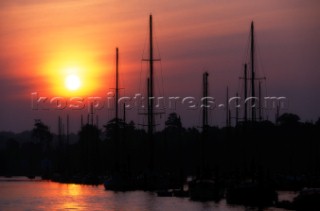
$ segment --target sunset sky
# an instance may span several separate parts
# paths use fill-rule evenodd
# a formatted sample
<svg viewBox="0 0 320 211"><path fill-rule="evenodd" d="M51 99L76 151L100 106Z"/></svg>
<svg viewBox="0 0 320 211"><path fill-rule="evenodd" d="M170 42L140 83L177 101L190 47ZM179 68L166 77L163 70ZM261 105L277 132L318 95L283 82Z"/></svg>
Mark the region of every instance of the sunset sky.
<svg viewBox="0 0 320 211"><path fill-rule="evenodd" d="M107 92L114 88L115 48L119 46L120 56L120 78L123 95L132 95L139 92L145 85L146 65L141 63L141 59L147 55L148 39L148 25L149 15L153 13L155 37L155 54L163 60L156 65L155 73L159 84L155 86L159 95L164 90L164 96L201 96L202 80L202 72L209 71L210 94L223 104L225 100L225 90L229 85L230 95L242 92L242 83L238 78L242 75L243 65L246 61L251 20L255 22L257 53L257 75L268 78L263 87L266 96L286 96L290 103L287 112L297 113L304 121L317 120L320 115L320 2L316 0L263 0L259 1L247 0L182 0L178 1L160 0L156 1L144 0L130 0L126 1L110 0L0 0L0 86L1 92L0 131L20 131L32 129L34 120L40 118L56 132L58 115L65 117L67 113L71 116L72 131L76 132L80 125L80 114L86 114L87 110L74 112L69 110L57 111L34 111L31 107L31 93L37 92L39 96L53 97L58 96L68 97L77 96L107 96ZM181 115L184 126L200 126L200 109L190 112L180 108L177 112ZM73 74L77 76L82 83L77 91L68 90L65 85L66 77ZM216 110L210 113L210 124L224 126L224 111ZM112 117L112 112L101 109L98 113L100 126ZM142 121L138 116L136 110L129 110L128 119L137 122ZM269 112L268 119L274 121L274 112ZM165 117L161 118L158 123L164 123ZM168 115L173 110L166 110Z"/></svg>

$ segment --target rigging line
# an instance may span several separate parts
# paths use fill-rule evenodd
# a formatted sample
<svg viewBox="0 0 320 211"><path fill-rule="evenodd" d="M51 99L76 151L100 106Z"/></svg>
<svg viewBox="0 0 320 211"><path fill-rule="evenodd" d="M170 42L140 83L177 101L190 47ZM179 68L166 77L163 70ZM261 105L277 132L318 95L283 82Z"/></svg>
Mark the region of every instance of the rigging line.
<svg viewBox="0 0 320 211"><path fill-rule="evenodd" d="M154 36L156 43L156 48L159 56L160 64L160 69L161 85L163 87L158 87L160 91L161 89L159 88L162 88L162 93L163 97L165 93L164 91L164 87L163 72L163 68L161 60L161 55L159 47L157 34L155 30L154 35Z"/></svg>
<svg viewBox="0 0 320 211"><path fill-rule="evenodd" d="M154 33L155 45L157 50L158 56L157 60L158 59L160 63L160 74L158 73L159 71L155 71L155 76L157 81L156 85L157 83L157 91L156 89L157 94L161 96L162 97L164 97L164 85L163 74L163 70L162 66L161 57L158 41L157 33L155 31ZM160 82L161 79L161 84ZM165 106L165 101L164 103ZM165 98L163 99L165 100Z"/></svg>
<svg viewBox="0 0 320 211"><path fill-rule="evenodd" d="M243 54L243 60L242 58L243 64L243 65L246 64L248 65L248 68L250 64L248 63L249 59L249 55L250 53L249 51L251 38L251 34L249 33L248 32L246 43L245 47L246 45L246 47ZM240 76L242 76L243 72L241 70L240 72ZM244 86L243 84L242 86ZM241 90L242 92L242 89ZM243 95L243 92L242 93Z"/></svg>
<svg viewBox="0 0 320 211"><path fill-rule="evenodd" d="M142 72L143 70L143 63L144 63L143 61L146 48L148 37L149 28L147 27L146 31L145 29L144 43L141 57L141 66L140 75L139 86L138 84L139 88L139 93L143 92L141 90Z"/></svg>
<svg viewBox="0 0 320 211"><path fill-rule="evenodd" d="M159 75L157 72L156 76L157 80L157 84L158 90L157 89L158 95L158 96L163 97L164 97L163 88L163 79L161 78L159 79ZM159 80L160 80L161 80L162 84L161 84Z"/></svg>
<svg viewBox="0 0 320 211"><path fill-rule="evenodd" d="M141 60L141 66L139 79L138 90L140 94L141 92L141 88L142 74L143 67L143 63Z"/></svg>
<svg viewBox="0 0 320 211"><path fill-rule="evenodd" d="M141 66L140 75L138 87L139 93L141 93L141 83L142 79L143 63L144 63L143 60L145 52L147 40L147 31L149 30L146 30L144 42L144 46L142 52L141 59L142 57L141 62Z"/></svg>
<svg viewBox="0 0 320 211"><path fill-rule="evenodd" d="M268 96L267 84L267 80L263 80L265 81L264 89L265 87L265 96ZM266 115L267 118L269 115L269 109L264 109L264 111Z"/></svg>
<svg viewBox="0 0 320 211"><path fill-rule="evenodd" d="M119 59L118 69L119 69L118 77L119 83L119 98L121 95L121 92L125 97L126 93L124 86L125 87L124 85L127 84L124 77L123 78L123 74L121 74L121 56ZM120 111L122 109L121 105L120 107ZM120 52L119 53L120 55Z"/></svg>
<svg viewBox="0 0 320 211"><path fill-rule="evenodd" d="M154 75L156 79L156 84L157 88L155 92L157 93L154 95L161 95L160 90L161 90L160 87L159 77L158 74L159 76L158 71L154 71Z"/></svg>
<svg viewBox="0 0 320 211"><path fill-rule="evenodd" d="M163 94L162 92L164 98L165 95L164 86L164 82L163 73L162 62L160 61L161 75L162 90Z"/></svg>
<svg viewBox="0 0 320 211"><path fill-rule="evenodd" d="M261 56L261 51L260 47L261 49L260 45L257 45L257 52L258 60L258 64L260 67L262 74L262 76L266 77L267 76L264 68L264 64Z"/></svg>
<svg viewBox="0 0 320 211"><path fill-rule="evenodd" d="M248 32L246 44L246 48L243 54L243 58L242 60L243 62L241 66L242 67L240 73L240 77L242 77L243 73L243 65L246 64L248 65L248 68L250 64L248 64L249 58L249 51L251 38L251 34L249 33ZM241 88L238 94L239 94L240 98L244 93L243 91L244 87L244 84L240 78L238 81L238 84L241 84ZM251 86L250 84L249 86ZM239 88L239 85L238 86Z"/></svg>
<svg viewBox="0 0 320 211"><path fill-rule="evenodd" d="M247 62L249 59L249 53L250 43L251 37L250 32L247 37L246 46L245 44L246 48L243 55L243 60L241 60L245 62L243 63L247 63Z"/></svg>
<svg viewBox="0 0 320 211"><path fill-rule="evenodd" d="M144 57L145 51L147 43L148 37L149 28L147 26L147 30L145 32L144 44L143 47L144 45L141 57L143 61Z"/></svg>
<svg viewBox="0 0 320 211"><path fill-rule="evenodd" d="M259 38L260 37L256 36L257 43L256 45L256 49L258 61L257 64L258 62L258 72L260 69L260 72L264 78L265 77L267 76L266 73L264 66L263 59L260 58L262 58L261 53L261 46L259 45L260 41L259 43ZM267 81L265 78L264 82L266 83L263 84L264 88L264 91L266 97L268 93L267 86ZM269 116L269 109L264 109L265 116Z"/></svg>
<svg viewBox="0 0 320 211"><path fill-rule="evenodd" d="M261 71L263 71L259 69L261 69L261 61L260 50L260 46L257 44L259 43L257 35L255 33L255 48L256 64L256 72L257 76L262 76L261 73L262 75Z"/></svg>
<svg viewBox="0 0 320 211"><path fill-rule="evenodd" d="M144 63L146 62L141 61L141 69L140 74L139 89L139 94L143 94L144 90L147 90L147 86L145 82L141 82L143 81L141 80L145 78L146 80L148 77L148 71L144 71L144 69L148 69L148 64ZM142 76L143 73L141 72L144 72L144 75ZM142 66L145 65L145 68Z"/></svg>
<svg viewBox="0 0 320 211"><path fill-rule="evenodd" d="M145 71L145 79L148 79L149 77L149 70L148 72L149 64L147 63L145 63L146 69L148 71ZM148 96L148 86L145 80L143 83L142 81L142 83L144 87L143 91L144 89L146 93L146 96Z"/></svg>
<svg viewBox="0 0 320 211"><path fill-rule="evenodd" d="M160 58L157 58L161 60L161 56L159 48L157 34L156 30L154 30L154 36L156 47L159 57Z"/></svg>
<svg viewBox="0 0 320 211"><path fill-rule="evenodd" d="M239 89L240 91L242 87L239 87L243 84L239 82L243 81L240 79L236 80L238 81L237 89L239 94L240 93Z"/></svg>
<svg viewBox="0 0 320 211"><path fill-rule="evenodd" d="M156 44L160 60L160 72L162 91L161 89L163 97L165 93L164 91L164 87L163 72L163 68L161 58L161 56L158 44L157 37L156 38Z"/></svg>

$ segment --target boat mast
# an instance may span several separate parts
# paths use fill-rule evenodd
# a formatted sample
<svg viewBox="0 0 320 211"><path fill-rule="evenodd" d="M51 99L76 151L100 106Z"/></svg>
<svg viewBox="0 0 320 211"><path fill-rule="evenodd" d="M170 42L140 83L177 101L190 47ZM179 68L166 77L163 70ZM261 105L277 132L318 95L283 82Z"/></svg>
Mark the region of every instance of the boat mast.
<svg viewBox="0 0 320 211"><path fill-rule="evenodd" d="M154 62L156 61L160 61L160 59L156 59L154 58L153 45L153 25L152 16L150 13L149 20L149 58L147 59L142 59L142 61L148 61L149 63L149 74L147 80L147 118L148 122L147 127L148 138L150 146L150 157L149 162L150 160L149 167L151 171L153 171L154 161L153 162L154 158L153 159L154 153L154 148L153 137L155 124L154 115L155 115L154 108Z"/></svg>
<svg viewBox="0 0 320 211"><path fill-rule="evenodd" d="M209 75L206 71L203 75L203 94L204 102L202 118L202 128L203 132L205 132L208 125L208 107L207 109L208 103L208 98L207 100L208 94L208 75Z"/></svg>
<svg viewBox="0 0 320 211"><path fill-rule="evenodd" d="M152 15L150 15L149 18L149 77L147 80L147 86L148 102L147 100L148 106L148 135L150 148L150 152L149 157L150 155L149 162L150 160L149 167L151 172L153 172L154 168L154 145L153 141L154 125L154 110L153 112L154 106L153 79L153 64L154 60L153 53L153 36Z"/></svg>
<svg viewBox="0 0 320 211"><path fill-rule="evenodd" d="M152 140L153 131L154 119L154 114L153 109L154 105L153 92L153 60L154 62L153 55L153 40L152 21L152 15L150 15L149 20L149 48L150 46L149 53L149 71L148 94L148 132L150 140L151 142Z"/></svg>
<svg viewBox="0 0 320 211"><path fill-rule="evenodd" d="M115 147L116 155L114 164L115 166L115 170L117 173L120 169L121 159L120 151L119 134L119 121L118 114L119 110L118 110L119 92L118 80L119 78L118 70L119 62L119 50L117 46L116 49L116 67L115 80L116 78L115 85L115 125Z"/></svg>
<svg viewBox="0 0 320 211"><path fill-rule="evenodd" d="M256 116L255 99L255 77L254 60L255 59L254 56L255 51L254 40L254 23L252 20L251 27L251 89L252 105L251 103L252 111L252 122L255 122L256 120Z"/></svg>
<svg viewBox="0 0 320 211"><path fill-rule="evenodd" d="M203 99L202 122L202 129L201 152L201 168L200 173L201 171L201 176L205 175L206 171L207 171L205 157L205 142L207 141L208 129L208 98L207 100L208 94L208 76L209 76L208 72L204 72L203 75Z"/></svg>

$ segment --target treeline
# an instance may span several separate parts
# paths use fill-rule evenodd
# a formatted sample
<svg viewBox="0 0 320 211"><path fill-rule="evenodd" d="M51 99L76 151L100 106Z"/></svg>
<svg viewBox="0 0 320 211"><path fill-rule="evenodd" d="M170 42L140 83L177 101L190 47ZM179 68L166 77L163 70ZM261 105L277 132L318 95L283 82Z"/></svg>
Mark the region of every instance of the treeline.
<svg viewBox="0 0 320 211"><path fill-rule="evenodd" d="M276 178L283 185L291 180L294 184L319 183L320 173L320 119L315 123L302 123L297 115L286 113L279 117L276 124L269 121L253 122L242 122L233 127L218 128L208 126L204 128L183 128L180 117L175 113L171 113L165 123L165 129L154 134L151 144L150 137L144 130L136 129L134 122L126 123L119 119L114 119L110 121L101 129L89 124L83 126L79 132L77 141L71 142L69 136L57 136L57 143L53 143L53 135L46 124L40 121L36 121L29 140L23 142L13 136L4 141L1 136L2 147L0 151L0 175L8 176L15 175L41 175L49 178L56 174L72 176L79 176L91 174L96 175L107 175L122 174L130 176L137 176L152 172L158 175L174 175L178 177L185 177L189 175L201 175L206 174L211 177L227 178L229 180L236 180L269 178Z"/></svg>

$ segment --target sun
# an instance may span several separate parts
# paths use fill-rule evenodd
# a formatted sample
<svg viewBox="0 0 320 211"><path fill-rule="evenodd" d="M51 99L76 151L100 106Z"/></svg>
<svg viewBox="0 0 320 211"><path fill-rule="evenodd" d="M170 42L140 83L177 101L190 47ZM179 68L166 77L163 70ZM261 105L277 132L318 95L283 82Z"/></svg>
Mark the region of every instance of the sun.
<svg viewBox="0 0 320 211"><path fill-rule="evenodd" d="M79 89L81 85L81 81L79 77L77 75L73 74L69 75L65 78L65 85L68 90L73 91L77 90Z"/></svg>

